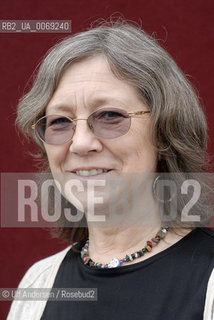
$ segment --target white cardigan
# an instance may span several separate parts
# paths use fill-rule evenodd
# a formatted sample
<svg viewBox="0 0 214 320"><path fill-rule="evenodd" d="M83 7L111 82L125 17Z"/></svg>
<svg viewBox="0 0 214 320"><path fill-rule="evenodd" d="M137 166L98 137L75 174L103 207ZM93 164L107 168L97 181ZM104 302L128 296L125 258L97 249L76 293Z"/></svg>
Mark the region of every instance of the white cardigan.
<svg viewBox="0 0 214 320"><path fill-rule="evenodd" d="M19 288L52 288L56 275L61 263L71 246L70 246L52 256L51 256L41 260L32 265L28 270L22 279L19 285ZM46 305L47 300L37 301L27 301L13 300L7 319L8 320L40 320ZM203 320L214 320L214 268L209 279L206 296L205 306Z"/></svg>

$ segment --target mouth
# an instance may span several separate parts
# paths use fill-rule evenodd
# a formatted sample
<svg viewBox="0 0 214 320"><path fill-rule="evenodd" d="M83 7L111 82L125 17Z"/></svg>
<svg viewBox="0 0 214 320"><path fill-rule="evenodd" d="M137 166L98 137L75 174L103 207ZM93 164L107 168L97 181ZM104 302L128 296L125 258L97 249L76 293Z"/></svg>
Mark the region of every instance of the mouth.
<svg viewBox="0 0 214 320"><path fill-rule="evenodd" d="M89 169L83 168L85 169L81 168L83 169L76 169L71 171L71 173L72 173L80 177L95 177L103 175L111 171L112 171L112 169L100 168L95 168Z"/></svg>

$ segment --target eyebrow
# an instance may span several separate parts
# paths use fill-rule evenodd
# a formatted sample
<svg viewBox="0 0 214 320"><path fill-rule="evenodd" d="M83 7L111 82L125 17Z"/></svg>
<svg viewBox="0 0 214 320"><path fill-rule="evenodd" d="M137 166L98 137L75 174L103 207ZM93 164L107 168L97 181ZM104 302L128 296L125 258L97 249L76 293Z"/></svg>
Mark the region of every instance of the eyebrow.
<svg viewBox="0 0 214 320"><path fill-rule="evenodd" d="M50 106L51 110L55 111L53 112L58 111L71 112L72 108L70 104L70 106L65 104L58 104Z"/></svg>
<svg viewBox="0 0 214 320"><path fill-rule="evenodd" d="M96 107L105 105L106 103L119 104L124 106L128 104L116 98L112 97L98 97L94 99L93 100L89 105L90 105L90 109L96 108ZM61 111L68 112L72 112L76 111L76 106L74 111L72 104L68 105L67 104L63 104L59 103L51 106L50 107L54 113L55 112Z"/></svg>

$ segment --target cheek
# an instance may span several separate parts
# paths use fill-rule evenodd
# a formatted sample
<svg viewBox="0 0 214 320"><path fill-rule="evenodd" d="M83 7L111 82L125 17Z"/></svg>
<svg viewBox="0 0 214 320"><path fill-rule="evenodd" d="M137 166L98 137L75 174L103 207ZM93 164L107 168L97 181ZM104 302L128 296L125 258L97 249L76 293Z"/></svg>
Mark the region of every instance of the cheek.
<svg viewBox="0 0 214 320"><path fill-rule="evenodd" d="M45 146L46 152L48 159L49 165L52 172L56 172L60 171L61 165L63 163L63 159L65 159L66 152L64 147L63 149L63 146L55 146L47 145L49 146Z"/></svg>
<svg viewBox="0 0 214 320"><path fill-rule="evenodd" d="M138 158L143 159L147 169L149 172L152 171L156 171L157 163L157 151L156 151L152 141L152 134L150 128L151 127L148 127L145 133L142 137L141 141L138 142L137 152Z"/></svg>
<svg viewBox="0 0 214 320"><path fill-rule="evenodd" d="M157 154L154 147L152 143L151 132L147 126L143 127L138 127L130 131L129 135L124 136L124 140L118 143L118 149L117 151L120 157L123 162L124 167L130 170L130 166L133 171L137 172L142 171L148 172L152 172L156 171L157 161Z"/></svg>

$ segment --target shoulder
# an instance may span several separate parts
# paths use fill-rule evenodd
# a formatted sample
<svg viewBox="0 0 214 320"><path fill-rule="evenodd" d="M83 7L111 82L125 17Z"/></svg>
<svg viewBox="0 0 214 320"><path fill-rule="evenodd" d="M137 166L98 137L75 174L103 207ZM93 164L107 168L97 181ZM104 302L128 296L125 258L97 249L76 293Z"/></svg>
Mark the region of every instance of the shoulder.
<svg viewBox="0 0 214 320"><path fill-rule="evenodd" d="M189 248L191 251L191 262L198 266L198 271L208 270L207 271L211 272L211 270L214 266L214 231L208 228L204 227L199 227L201 228L197 228L193 231L192 236L190 233L191 245Z"/></svg>
<svg viewBox="0 0 214 320"><path fill-rule="evenodd" d="M53 283L56 275L61 263L69 250L70 250L71 246L68 247L61 251L55 254L38 261L29 268L20 282L18 288L52 288ZM46 302L45 300L39 301L18 300L14 299L11 306L7 319L8 320L13 320L20 319L18 320L35 319L40 319L39 314L42 314L43 310L45 306Z"/></svg>
<svg viewBox="0 0 214 320"><path fill-rule="evenodd" d="M211 241L214 241L214 230L206 227L203 227L199 228L202 233L204 233L204 236L208 237Z"/></svg>
<svg viewBox="0 0 214 320"><path fill-rule="evenodd" d="M200 269L204 271L203 272L208 274L208 282L206 288L206 297L205 302L204 315L203 319L206 320L214 320L214 289L213 291L214 285L214 230L204 227L200 227L202 228L197 228L197 234L198 236L196 240L196 244L197 250L199 253L197 257L197 260L200 266ZM205 270L202 266L206 266Z"/></svg>
<svg viewBox="0 0 214 320"><path fill-rule="evenodd" d="M196 244L197 243L203 243L203 242L211 245L211 247L214 243L214 230L211 229L207 227L196 227L193 231L188 234L190 239L194 240Z"/></svg>
<svg viewBox="0 0 214 320"><path fill-rule="evenodd" d="M214 255L214 230L210 229L211 228L202 227L200 228L198 228L198 236L199 234L198 240L203 244L207 244L205 245L209 247L207 248L210 248Z"/></svg>
<svg viewBox="0 0 214 320"><path fill-rule="evenodd" d="M59 266L66 254L72 246L67 247L61 251L56 253L56 254L49 256L36 262L29 268L20 282L19 285L20 288L33 287L43 287L44 283L51 271L55 266L55 268L59 267Z"/></svg>
<svg viewBox="0 0 214 320"><path fill-rule="evenodd" d="M214 289L213 291L214 285L214 268L210 276L207 287L206 297L205 302L204 315L203 319L206 320L214 320Z"/></svg>

